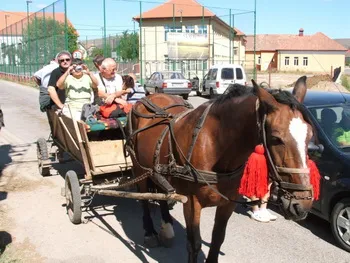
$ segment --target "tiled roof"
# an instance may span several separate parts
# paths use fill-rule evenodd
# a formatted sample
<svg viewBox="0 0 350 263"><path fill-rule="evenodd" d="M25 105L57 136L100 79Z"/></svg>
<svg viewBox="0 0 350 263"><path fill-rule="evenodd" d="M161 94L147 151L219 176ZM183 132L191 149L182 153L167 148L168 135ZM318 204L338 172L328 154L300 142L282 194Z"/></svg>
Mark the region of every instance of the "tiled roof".
<svg viewBox="0 0 350 263"><path fill-rule="evenodd" d="M312 35L305 35L301 36L297 35L290 35L266 34L256 35L256 51L266 51L289 50L326 51L347 51L344 47L335 41L331 39L322 33L319 32ZM251 35L247 36L246 51L254 51L254 36Z"/></svg>
<svg viewBox="0 0 350 263"><path fill-rule="evenodd" d="M142 19L156 19L169 18L173 18L175 10L175 17L192 18L211 17L221 23L228 27L230 26L219 18L211 11L203 6L195 0L170 0L162 4L142 13ZM244 36L245 34L241 31L235 27L234 28L237 36ZM138 21L141 19L139 15L132 18Z"/></svg>
<svg viewBox="0 0 350 263"><path fill-rule="evenodd" d="M5 30L6 26L5 15L7 15L7 19L8 33L11 34L11 27L12 29L12 35L16 34L16 25L12 25L18 22L17 27L17 35L21 35L22 33L22 25L21 20L24 19L23 24L24 28L27 24L27 22L26 17L27 19L27 13L25 12L12 12L0 11L0 35L2 30ZM65 23L65 17L64 13L60 12L56 12L54 15L52 12L45 12L45 18L49 18L51 19L55 18L55 20L61 23ZM44 15L41 11L36 14L37 18L42 18ZM35 13L29 13L29 19L33 19ZM68 19L67 24L72 25L70 21Z"/></svg>
<svg viewBox="0 0 350 263"><path fill-rule="evenodd" d="M348 49L350 49L350 38L345 38L347 39L334 39L334 40L343 46Z"/></svg>
<svg viewBox="0 0 350 263"><path fill-rule="evenodd" d="M182 12L182 17L202 17L203 13L203 9L201 4L194 0L170 0L162 4L142 13L142 19L159 18L172 18L174 13L176 17L180 17L181 15L180 9ZM216 15L208 9L204 7L204 17L212 17ZM133 18L137 20L141 17L137 16Z"/></svg>

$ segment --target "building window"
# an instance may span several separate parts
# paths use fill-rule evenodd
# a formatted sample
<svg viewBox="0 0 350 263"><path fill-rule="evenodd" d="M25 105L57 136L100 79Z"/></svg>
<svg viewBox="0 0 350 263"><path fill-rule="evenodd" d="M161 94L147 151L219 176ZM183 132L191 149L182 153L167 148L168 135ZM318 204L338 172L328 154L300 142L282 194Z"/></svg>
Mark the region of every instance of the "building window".
<svg viewBox="0 0 350 263"><path fill-rule="evenodd" d="M294 57L294 66L298 66L299 64L299 58L298 57Z"/></svg>
<svg viewBox="0 0 350 263"><path fill-rule="evenodd" d="M195 33L195 27L193 26L187 26L185 27L186 33Z"/></svg>
<svg viewBox="0 0 350 263"><path fill-rule="evenodd" d="M260 57L259 55L257 64L260 65L261 63L261 55Z"/></svg>
<svg viewBox="0 0 350 263"><path fill-rule="evenodd" d="M308 66L308 57L303 57L303 66Z"/></svg>
<svg viewBox="0 0 350 263"><path fill-rule="evenodd" d="M175 32L179 33L182 32L182 28L181 26L177 26L173 27L174 26L165 25L164 27L165 37L165 41L167 41L167 33L170 32Z"/></svg>
<svg viewBox="0 0 350 263"><path fill-rule="evenodd" d="M234 48L234 55L237 56L238 54L238 50L235 46Z"/></svg>
<svg viewBox="0 0 350 263"><path fill-rule="evenodd" d="M285 57L285 65L288 66L289 64L289 57Z"/></svg>
<svg viewBox="0 0 350 263"><path fill-rule="evenodd" d="M204 25L205 26L201 25L199 26L198 27L198 33L201 34L207 34L207 27L208 26Z"/></svg>

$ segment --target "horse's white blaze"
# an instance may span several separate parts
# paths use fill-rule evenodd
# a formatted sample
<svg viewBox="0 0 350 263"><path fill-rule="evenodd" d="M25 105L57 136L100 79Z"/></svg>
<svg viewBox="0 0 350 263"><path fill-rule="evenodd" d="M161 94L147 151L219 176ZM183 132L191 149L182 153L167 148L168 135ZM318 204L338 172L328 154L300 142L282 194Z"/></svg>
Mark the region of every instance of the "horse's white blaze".
<svg viewBox="0 0 350 263"><path fill-rule="evenodd" d="M162 233L165 238L170 239L174 237L175 236L173 227L171 223L165 223L162 219L161 224L161 229Z"/></svg>
<svg viewBox="0 0 350 263"><path fill-rule="evenodd" d="M307 168L306 161L306 151L305 153L306 146L307 128L307 124L303 123L303 122L299 117L297 118L293 118L290 123L289 128L289 130L292 136L295 140L297 144L297 148L299 152L300 156L303 166L303 168Z"/></svg>

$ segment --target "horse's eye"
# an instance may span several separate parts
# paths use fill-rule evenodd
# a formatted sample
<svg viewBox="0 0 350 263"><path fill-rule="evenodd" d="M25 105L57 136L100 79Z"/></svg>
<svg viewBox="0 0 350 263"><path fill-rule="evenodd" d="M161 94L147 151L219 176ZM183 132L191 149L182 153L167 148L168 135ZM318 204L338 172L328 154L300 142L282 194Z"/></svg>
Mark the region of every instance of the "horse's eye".
<svg viewBox="0 0 350 263"><path fill-rule="evenodd" d="M275 145L283 144L283 142L281 138L274 136L272 136L271 138L271 142L274 146Z"/></svg>

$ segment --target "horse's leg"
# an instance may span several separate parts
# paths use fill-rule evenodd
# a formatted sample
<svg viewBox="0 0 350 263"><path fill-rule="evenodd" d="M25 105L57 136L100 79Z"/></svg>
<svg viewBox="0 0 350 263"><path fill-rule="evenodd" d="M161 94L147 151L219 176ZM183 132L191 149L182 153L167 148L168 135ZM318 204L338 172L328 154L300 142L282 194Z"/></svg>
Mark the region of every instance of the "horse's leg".
<svg viewBox="0 0 350 263"><path fill-rule="evenodd" d="M144 238L144 242L145 246L150 247L150 248L159 246L158 236L156 231L155 231L149 208L149 204L148 200L142 200L141 203L142 203L143 213L143 227L145 231ZM146 180L138 184L139 188L139 190L142 194L142 192L146 192L148 188L147 185L147 180Z"/></svg>
<svg viewBox="0 0 350 263"><path fill-rule="evenodd" d="M200 204L196 196L189 196L188 202L183 205L184 211L184 215L186 223L187 237L188 263L196 263L199 252L201 248L200 224L200 219L202 206Z"/></svg>
<svg viewBox="0 0 350 263"><path fill-rule="evenodd" d="M161 230L159 233L159 238L162 244L166 247L171 247L173 243L174 237L175 236L173 226L173 220L169 212L168 202L166 201L159 201L160 205L162 221L161 224Z"/></svg>
<svg viewBox="0 0 350 263"><path fill-rule="evenodd" d="M225 234L228 221L233 212L235 207L235 203L229 203L222 206L217 207L216 211L215 220L214 226L212 234L212 240L208 256L206 262L209 263L217 263L218 261L218 257L220 250L220 248L225 238Z"/></svg>

